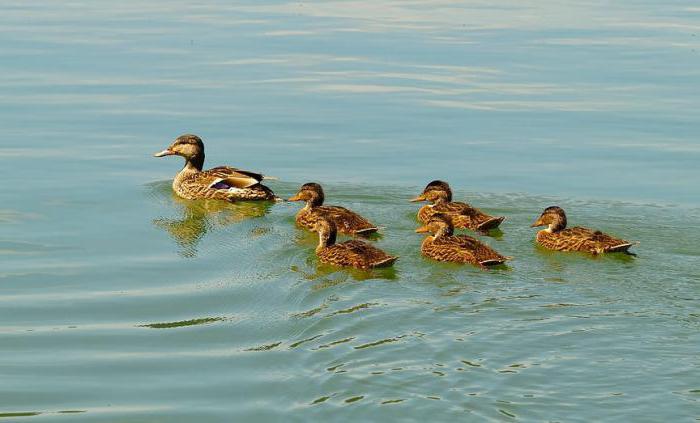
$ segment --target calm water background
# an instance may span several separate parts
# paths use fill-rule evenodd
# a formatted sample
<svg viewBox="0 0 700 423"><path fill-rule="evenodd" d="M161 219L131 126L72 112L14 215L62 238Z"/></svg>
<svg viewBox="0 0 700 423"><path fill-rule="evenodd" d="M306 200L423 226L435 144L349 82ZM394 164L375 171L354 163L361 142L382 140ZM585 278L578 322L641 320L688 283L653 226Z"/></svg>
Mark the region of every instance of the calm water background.
<svg viewBox="0 0 700 423"><path fill-rule="evenodd" d="M700 418L700 341L699 330L700 154L700 7L695 1L462 1L204 2L32 2L4 0L0 12L0 420L19 421L325 421L408 419L523 421L692 421ZM307 180L324 182L330 202L352 207L386 228L379 246L402 257L393 270L362 274L318 266L313 253L315 237L293 227L296 204L257 205L186 202L173 197L169 180L181 166L180 160L149 157L185 131L205 138L209 165L230 164L279 176L271 186L285 197ZM434 177L450 180L459 195L492 213L507 215L502 235L485 240L514 259L509 268L489 272L430 262L417 255L421 237L414 233L416 205L405 202ZM566 207L572 221L640 241L637 258L548 253L535 247L529 223L551 203Z"/></svg>

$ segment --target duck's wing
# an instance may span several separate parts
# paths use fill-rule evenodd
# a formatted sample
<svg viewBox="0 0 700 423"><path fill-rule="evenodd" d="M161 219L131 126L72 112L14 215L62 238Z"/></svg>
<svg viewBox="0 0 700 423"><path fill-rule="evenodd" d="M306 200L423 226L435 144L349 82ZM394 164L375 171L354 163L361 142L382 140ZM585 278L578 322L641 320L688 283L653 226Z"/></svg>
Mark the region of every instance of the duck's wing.
<svg viewBox="0 0 700 423"><path fill-rule="evenodd" d="M339 231L345 233L364 233L375 232L379 229L368 220L360 215L346 208L338 206L319 206L314 208L314 212L319 212L328 215L334 222L338 228Z"/></svg>
<svg viewBox="0 0 700 423"><path fill-rule="evenodd" d="M232 188L248 188L261 182L265 177L261 174L226 166L221 166L204 171L197 174L197 177L201 184L206 184L213 189L222 189L226 190Z"/></svg>
<svg viewBox="0 0 700 423"><path fill-rule="evenodd" d="M475 238L465 235L455 235L447 238L448 242L453 242L459 245L464 251L468 251L481 265L487 265L500 264L510 259L510 257L503 256L494 249L478 240Z"/></svg>
<svg viewBox="0 0 700 423"><path fill-rule="evenodd" d="M453 223L457 228L464 228L480 230L485 230L492 229L498 226L505 219L502 217L494 217L485 213L479 209L463 202L450 202L434 207L437 211L448 214L452 217Z"/></svg>
<svg viewBox="0 0 700 423"><path fill-rule="evenodd" d="M588 251L595 254L606 252L614 252L627 251L634 243L612 236L603 232L582 227L574 227L561 231L576 244L578 251Z"/></svg>
<svg viewBox="0 0 700 423"><path fill-rule="evenodd" d="M383 251L370 244L356 240L352 240L341 243L332 245L322 250L318 255L324 260L331 263L346 266L351 266L363 268L376 267L393 263L398 258L389 255Z"/></svg>

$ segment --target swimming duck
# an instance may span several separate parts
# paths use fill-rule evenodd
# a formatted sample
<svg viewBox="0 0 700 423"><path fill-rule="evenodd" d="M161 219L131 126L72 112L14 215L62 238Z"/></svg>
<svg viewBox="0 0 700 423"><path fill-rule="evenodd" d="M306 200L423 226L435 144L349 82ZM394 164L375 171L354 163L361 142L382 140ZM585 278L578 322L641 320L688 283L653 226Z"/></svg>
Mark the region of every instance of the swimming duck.
<svg viewBox="0 0 700 423"><path fill-rule="evenodd" d="M454 227L474 230L484 232L498 227L506 217L494 217L484 213L480 210L465 203L452 201L452 192L448 183L440 180L436 180L429 183L425 188L422 194L410 201L415 202L427 201L433 204L422 206L418 213L418 219L426 224L434 214L439 213L445 214L451 216Z"/></svg>
<svg viewBox="0 0 700 423"><path fill-rule="evenodd" d="M172 185L173 189L179 196L189 200L200 199L216 199L228 201L247 200L272 200L276 198L273 192L267 187L259 183L264 179L263 175L226 166L218 167L202 171L205 157L204 150L204 145L200 137L190 134L180 135L167 149L153 155L157 157L176 155L182 156L186 162L184 167L175 177Z"/></svg>
<svg viewBox="0 0 700 423"><path fill-rule="evenodd" d="M502 264L512 258L501 255L493 249L474 238L466 235L453 235L454 227L450 216L438 213L431 216L426 225L415 230L419 233L433 233L425 238L421 246L421 251L423 255L438 261L460 263L469 263L484 268L489 266Z"/></svg>
<svg viewBox="0 0 700 423"><path fill-rule="evenodd" d="M348 209L338 206L323 206L325 196L322 187L317 183L307 183L302 186L297 194L291 197L288 201L305 201L306 205L296 214L296 221L299 225L312 230L322 215L334 222L339 232L350 235L361 235L365 236L375 232L379 229L366 219L358 214Z"/></svg>
<svg viewBox="0 0 700 423"><path fill-rule="evenodd" d="M547 228L539 231L536 237L537 242L547 249L559 251L581 251L596 254L614 252L625 252L636 243L616 238L602 232L582 227L567 228L567 218L563 209L557 206L552 206L545 209L544 211L531 227L547 226Z"/></svg>
<svg viewBox="0 0 700 423"><path fill-rule="evenodd" d="M398 258L390 255L368 243L358 240L351 240L336 244L337 229L334 220L324 215L320 215L316 221L312 230L319 234L319 243L316 249L316 254L321 262L339 266L350 266L362 269L366 269L391 266Z"/></svg>

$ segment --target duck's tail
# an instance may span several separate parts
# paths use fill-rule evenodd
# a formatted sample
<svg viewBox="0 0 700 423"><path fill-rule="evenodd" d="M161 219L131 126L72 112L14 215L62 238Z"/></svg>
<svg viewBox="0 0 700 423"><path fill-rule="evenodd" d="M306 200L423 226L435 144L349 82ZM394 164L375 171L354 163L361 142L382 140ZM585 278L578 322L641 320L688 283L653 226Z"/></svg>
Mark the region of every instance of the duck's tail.
<svg viewBox="0 0 700 423"><path fill-rule="evenodd" d="M370 228L365 228L354 231L355 234L365 236L376 232L380 229L377 227L368 227Z"/></svg>
<svg viewBox="0 0 700 423"><path fill-rule="evenodd" d="M615 245L610 247L605 250L607 252L628 252L628 249L632 247L632 246L639 245L639 242L626 242L621 244Z"/></svg>
<svg viewBox="0 0 700 423"><path fill-rule="evenodd" d="M391 256L381 260L374 263L373 263L372 267L387 267L393 265L393 264L398 258L398 256Z"/></svg>
<svg viewBox="0 0 700 423"><path fill-rule="evenodd" d="M506 262L507 261L512 259L512 257L502 257L504 258L494 259L490 259L481 261L478 263L482 266L493 266L502 264Z"/></svg>
<svg viewBox="0 0 700 423"><path fill-rule="evenodd" d="M486 231L497 228L505 219L506 218L502 216L500 217L494 217L489 219L482 223L477 226L477 230L482 231Z"/></svg>

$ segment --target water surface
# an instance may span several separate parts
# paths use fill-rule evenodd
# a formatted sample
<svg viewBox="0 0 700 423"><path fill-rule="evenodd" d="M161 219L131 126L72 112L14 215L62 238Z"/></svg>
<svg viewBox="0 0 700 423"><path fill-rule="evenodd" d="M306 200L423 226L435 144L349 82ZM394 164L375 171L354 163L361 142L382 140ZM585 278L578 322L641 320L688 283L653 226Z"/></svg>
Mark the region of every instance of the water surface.
<svg viewBox="0 0 700 423"><path fill-rule="evenodd" d="M698 253L700 215L698 94L700 9L691 1L572 2L372 2L359 0L315 3L251 2L70 3L5 1L0 8L0 156L3 184L0 194L0 421L168 421L457 419L545 421L690 421L699 418ZM155 159L150 156L185 131L204 137L209 165L230 164L280 177L270 185L282 196L289 196L305 181L323 182L330 202L357 210L384 228L378 246L401 256L394 269L366 273L319 266L313 253L316 237L293 226L297 204L189 202L174 197L169 180L181 166L179 159ZM416 205L406 202L435 177L450 180L458 197L506 218L500 235L482 239L515 259L506 268L489 271L432 262L419 256L420 235L414 234ZM543 208L554 203L568 209L571 223L592 226L640 242L637 257L558 254L536 248L529 225Z"/></svg>

